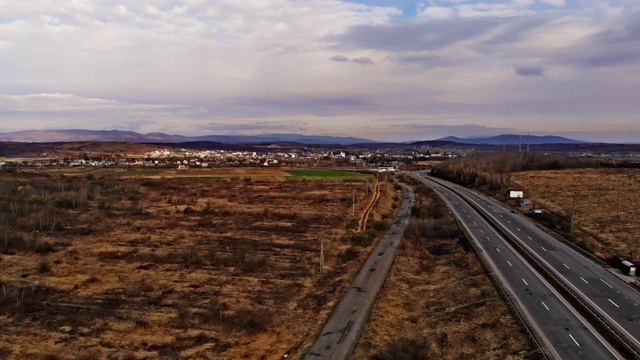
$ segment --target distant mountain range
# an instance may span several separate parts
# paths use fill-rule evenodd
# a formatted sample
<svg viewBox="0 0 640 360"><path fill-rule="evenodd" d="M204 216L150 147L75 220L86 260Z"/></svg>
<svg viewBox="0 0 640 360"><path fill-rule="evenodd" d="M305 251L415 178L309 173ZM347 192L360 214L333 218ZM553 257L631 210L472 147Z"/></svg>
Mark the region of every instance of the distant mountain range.
<svg viewBox="0 0 640 360"><path fill-rule="evenodd" d="M0 141L15 142L66 142L99 141L131 142L140 143L175 143L207 141L227 144L292 142L306 144L328 144L349 145L363 143L375 143L375 141L363 138L326 136L309 136L298 134L270 134L250 136L234 135L215 135L193 136L171 135L157 132L144 134L131 131L109 130L94 130L70 129L68 130L33 130L4 133L0 133Z"/></svg>
<svg viewBox="0 0 640 360"><path fill-rule="evenodd" d="M117 142L174 144L192 142L212 142L224 144L293 143L316 145L353 145L364 144L368 145L383 144L366 138L327 136L310 136L298 134L270 134L249 136L241 135L212 135L194 136L172 135L156 132L144 134L132 131L68 129L69 130L32 130L4 133L0 133L0 141L9 142L41 143L48 142L83 142L88 141ZM533 136L510 134L488 137L461 138L452 136L429 141L431 143L453 143L473 145L516 145L520 142L523 146L528 143L532 145L551 144L585 144L585 142L558 136ZM423 142L416 142L410 144L418 144Z"/></svg>
<svg viewBox="0 0 640 360"><path fill-rule="evenodd" d="M581 141L558 136L535 136L508 134L495 136L487 137L461 138L453 136L437 139L440 141L447 141L464 144L475 144L500 145L504 144L509 145L516 145L520 143L525 146L528 143L532 145L549 144L583 144L587 142Z"/></svg>

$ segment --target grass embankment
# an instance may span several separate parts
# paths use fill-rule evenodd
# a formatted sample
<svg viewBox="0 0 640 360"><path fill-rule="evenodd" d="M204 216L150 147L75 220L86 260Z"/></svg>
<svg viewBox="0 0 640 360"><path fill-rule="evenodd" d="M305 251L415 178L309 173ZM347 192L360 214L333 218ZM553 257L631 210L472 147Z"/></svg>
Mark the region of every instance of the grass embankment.
<svg viewBox="0 0 640 360"><path fill-rule="evenodd" d="M457 243L455 239L461 232L457 224L437 197L430 189L420 186L415 193L417 201L412 220L406 232L394 263L373 310L369 321L352 357L356 360L367 359L529 359L537 357L535 348L528 340L521 325L500 296L468 243Z"/></svg>
<svg viewBox="0 0 640 360"><path fill-rule="evenodd" d="M353 172L330 170L308 169L302 169L300 170L286 170L286 173L292 174L291 175L290 179L295 180L311 179L334 180L332 181L341 180L364 180L368 179L370 180L374 179L374 175Z"/></svg>

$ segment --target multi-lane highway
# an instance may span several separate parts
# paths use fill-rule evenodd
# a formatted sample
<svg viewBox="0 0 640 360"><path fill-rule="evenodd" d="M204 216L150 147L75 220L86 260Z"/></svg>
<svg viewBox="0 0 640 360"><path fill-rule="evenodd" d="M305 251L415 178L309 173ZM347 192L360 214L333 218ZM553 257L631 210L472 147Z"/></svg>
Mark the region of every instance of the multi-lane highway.
<svg viewBox="0 0 640 360"><path fill-rule="evenodd" d="M414 201L413 189L403 185L402 191L403 195L403 200L395 219L389 230L378 243L351 285L344 297L338 304L315 342L312 346L305 359L347 359L351 353L371 311L377 295L380 290L395 256L396 249L400 241L405 228L409 221L410 211Z"/></svg>
<svg viewBox="0 0 640 360"><path fill-rule="evenodd" d="M435 182L416 173L411 173L413 177L427 184L440 194L474 240L482 255L498 277L521 314L526 318L536 336L551 357L562 359L623 359L597 331L559 294L503 239L483 217L457 194ZM471 193L462 188L457 187L463 196L470 197L476 202L488 208L490 212L508 224L514 225L513 231L524 233L527 228L532 242L539 240L539 245L543 252L555 252L560 245L553 243L548 239L542 241L542 234L534 231L535 226L528 224L523 220L516 223L515 219L520 219L506 209L487 199ZM563 258L562 268L574 266L577 271L580 265ZM583 279L590 283L597 279ZM610 298L614 302L619 299Z"/></svg>
<svg viewBox="0 0 640 360"><path fill-rule="evenodd" d="M482 195L460 186L449 184L461 195L476 205L484 214L501 227L503 231L516 241L550 271L554 273L567 287L579 296L582 300L620 333L634 348L640 348L640 294L634 289L607 270L554 238L536 226L524 216L511 213L509 209Z"/></svg>

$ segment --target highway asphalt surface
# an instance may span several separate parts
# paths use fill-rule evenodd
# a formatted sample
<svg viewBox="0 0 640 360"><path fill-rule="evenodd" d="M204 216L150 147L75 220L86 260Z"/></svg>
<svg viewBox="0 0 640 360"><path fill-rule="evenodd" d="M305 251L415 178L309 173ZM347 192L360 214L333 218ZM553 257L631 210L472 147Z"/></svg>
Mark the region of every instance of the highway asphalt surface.
<svg viewBox="0 0 640 360"><path fill-rule="evenodd" d="M397 247L409 222L411 209L414 203L414 195L412 189L402 185L403 200L393 223L387 233L382 237L361 269L345 295L338 304L305 358L310 360L323 359L347 359L353 350L360 335L366 323L378 293L383 284L389 269L394 259Z"/></svg>
<svg viewBox="0 0 640 360"><path fill-rule="evenodd" d="M636 348L640 348L640 293L604 268L598 264L578 253L539 228L523 215L511 213L509 208L503 206L483 195L456 185L450 184L468 199L481 208L483 212L501 226L504 231L519 242L528 252L533 254L548 269L554 272L562 281L622 334Z"/></svg>
<svg viewBox="0 0 640 360"><path fill-rule="evenodd" d="M456 194L434 182L416 173L410 174L434 189L442 197L462 223L481 250L481 255L486 259L521 314L525 317L550 356L559 359L623 359L621 355L593 329L591 325L576 312L525 260L468 204ZM477 200L482 204L483 201L498 218L502 218L508 224L515 216L508 209L500 207L487 199ZM547 251L556 251L550 244L542 243L548 247ZM518 226L522 231L525 225L518 222ZM575 263L564 263L570 267Z"/></svg>

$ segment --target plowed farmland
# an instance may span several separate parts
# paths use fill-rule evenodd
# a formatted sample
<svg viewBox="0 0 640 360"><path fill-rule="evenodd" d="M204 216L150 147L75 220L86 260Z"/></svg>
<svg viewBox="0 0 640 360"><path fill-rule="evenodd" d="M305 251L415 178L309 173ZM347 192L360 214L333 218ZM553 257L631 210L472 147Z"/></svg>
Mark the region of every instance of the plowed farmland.
<svg viewBox="0 0 640 360"><path fill-rule="evenodd" d="M298 359L310 345L379 234L393 216L399 198L390 183L381 185L379 198L368 218L369 224L362 233L354 233L361 214L370 204L373 194L364 181L266 181L247 173L238 178L217 180L156 178L122 178L100 174L69 177L62 174L0 174L0 359L36 359L146 359L169 358L202 359L281 359L286 355ZM324 236L325 271L319 271L319 237Z"/></svg>

